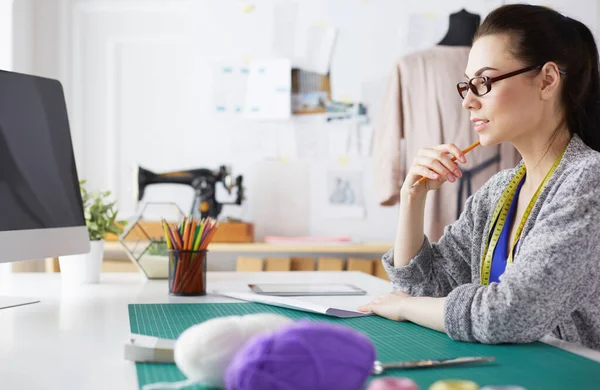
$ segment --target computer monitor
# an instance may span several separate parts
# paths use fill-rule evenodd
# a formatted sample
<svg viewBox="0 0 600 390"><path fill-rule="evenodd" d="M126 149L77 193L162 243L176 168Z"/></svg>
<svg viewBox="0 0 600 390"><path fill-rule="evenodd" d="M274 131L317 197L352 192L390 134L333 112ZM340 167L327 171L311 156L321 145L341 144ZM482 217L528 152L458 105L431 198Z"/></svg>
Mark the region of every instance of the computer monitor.
<svg viewBox="0 0 600 390"><path fill-rule="evenodd" d="M0 262L10 262L89 252L89 238L85 221L63 89L59 81L51 79L6 71L0 71ZM15 305L15 300L8 297L0 298L0 308Z"/></svg>

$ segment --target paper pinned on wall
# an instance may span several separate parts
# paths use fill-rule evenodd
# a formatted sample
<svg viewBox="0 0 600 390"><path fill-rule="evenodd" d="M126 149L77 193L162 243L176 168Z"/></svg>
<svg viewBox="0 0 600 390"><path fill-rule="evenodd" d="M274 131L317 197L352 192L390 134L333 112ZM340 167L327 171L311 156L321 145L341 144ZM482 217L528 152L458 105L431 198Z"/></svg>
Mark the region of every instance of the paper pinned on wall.
<svg viewBox="0 0 600 390"><path fill-rule="evenodd" d="M311 209L308 189L310 184L309 177L310 169L306 163L294 161L284 164L274 161L261 161L253 165L244 179L245 183L249 183L247 194L248 202L251 208L252 221L255 225L255 237L259 240L268 235L289 236L304 236L309 235L309 222L310 214L306 211Z"/></svg>
<svg viewBox="0 0 600 390"><path fill-rule="evenodd" d="M272 44L273 48L273 52L277 57L290 58L294 64L294 60L297 56L295 51L296 45L295 39L297 15L297 2L292 0L287 0L284 2L274 4L273 13L273 40Z"/></svg>
<svg viewBox="0 0 600 390"><path fill-rule="evenodd" d="M307 34L306 51L303 57L297 60L299 68L309 71L324 75L328 74L330 69L330 63L337 33L337 29L324 23L316 25L311 25L308 29Z"/></svg>
<svg viewBox="0 0 600 390"><path fill-rule="evenodd" d="M366 210L363 187L363 181L362 172L358 171L329 171L327 177L327 195L325 211L325 217L332 219L364 219L366 216Z"/></svg>
<svg viewBox="0 0 600 390"><path fill-rule="evenodd" d="M240 113L243 111L244 106L249 73L249 68L244 61L221 60L213 62L213 101L215 112Z"/></svg>
<svg viewBox="0 0 600 390"><path fill-rule="evenodd" d="M342 121L329 124L325 129L327 133L328 148L329 152L329 157L333 159L337 159L344 156L348 156L349 151L350 133L350 128L347 124Z"/></svg>
<svg viewBox="0 0 600 390"><path fill-rule="evenodd" d="M364 157L369 157L371 156L373 136L373 127L370 125L363 125L360 127L361 137L361 155Z"/></svg>
<svg viewBox="0 0 600 390"><path fill-rule="evenodd" d="M278 131L278 156L279 162L283 163L287 163L291 160L296 160L298 156L296 142L295 131L294 126L288 122L283 124Z"/></svg>
<svg viewBox="0 0 600 390"><path fill-rule="evenodd" d="M297 154L298 158L307 160L320 159L324 159L328 157L327 147L327 143L322 134L327 128L323 126L318 126L312 123L300 124L296 123L295 128L295 142L297 150Z"/></svg>
<svg viewBox="0 0 600 390"><path fill-rule="evenodd" d="M247 83L245 100L243 112L245 118L254 119L285 120L291 118L291 63L290 59L273 59L269 60L260 60L252 61L249 66L249 74Z"/></svg>
<svg viewBox="0 0 600 390"><path fill-rule="evenodd" d="M408 53L428 48L435 44L442 39L448 27L448 23L447 18L441 20L439 15L432 11L409 14L405 16L406 19L399 31L399 34L404 41L405 52Z"/></svg>
<svg viewBox="0 0 600 390"><path fill-rule="evenodd" d="M272 129L258 126L250 126L246 125L234 126L231 131L231 139L229 145L232 156L238 159L260 160L265 159L276 159L279 155L278 140Z"/></svg>
<svg viewBox="0 0 600 390"><path fill-rule="evenodd" d="M275 55L292 59L292 67L324 75L329 73L330 67L330 63L337 34L337 29L329 25L325 20L311 25L304 31L297 30L298 10L298 5L296 1L290 0L283 2L274 4L273 19L273 37L272 50ZM301 41L305 43L304 53L296 52L297 48L296 34L300 34ZM300 46L304 45L300 45L298 50L303 50Z"/></svg>
<svg viewBox="0 0 600 390"><path fill-rule="evenodd" d="M373 133L373 129L370 125L364 124L358 124L354 121L350 120L342 120L328 125L327 132L328 137L329 155L333 160L338 160L343 157L368 157L371 153L371 149Z"/></svg>
<svg viewBox="0 0 600 390"><path fill-rule="evenodd" d="M362 151L362 143L363 145L361 126L355 123L349 123L349 136L347 146L348 144L348 156L360 156Z"/></svg>

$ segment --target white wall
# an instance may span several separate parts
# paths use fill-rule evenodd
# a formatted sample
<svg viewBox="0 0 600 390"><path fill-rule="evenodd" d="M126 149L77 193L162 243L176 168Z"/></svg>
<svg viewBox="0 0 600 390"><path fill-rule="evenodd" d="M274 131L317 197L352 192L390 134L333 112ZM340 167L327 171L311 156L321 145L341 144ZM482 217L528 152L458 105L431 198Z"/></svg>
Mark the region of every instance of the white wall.
<svg viewBox="0 0 600 390"><path fill-rule="evenodd" d="M226 207L222 215L236 216L256 223L257 240L266 235L350 235L359 240L393 240L396 224L396 208L382 208L374 202L371 187L370 157L351 157L345 165L325 154L312 159L288 156L289 140L306 141L314 138L321 147L327 148L327 134L340 125L326 125L321 117L296 117L286 122L251 122L215 115L210 108L211 90L210 61L217 58L266 57L270 55L273 26L271 17L274 6L288 0L257 0L252 14L241 13L243 2L229 0L17 0L19 28L15 27L15 69L61 79L65 86L79 172L92 186L112 190L117 197L124 217L133 215L136 205L132 198L131 165L135 162L156 171L202 167L216 168L221 164L231 164L235 174L243 174L247 188L247 200L242 207ZM403 2L392 0L298 0L298 27L323 22L340 28L331 69L334 98L376 101L385 77L398 56L414 48L406 43L406 29L413 15L422 15L425 29L435 27L440 37L419 45L430 46L442 37L447 27L447 15L463 7L483 16L503 1L470 0ZM355 170L362 171L368 215L364 220L330 220L323 216L326 194L323 188L328 170ZM561 10L569 4L567 13L588 23L596 31L599 9L596 1L541 1ZM146 201L161 201L174 199L188 212L191 200L191 189L173 186L157 186L148 188ZM277 152L267 160L260 150L269 139L276 139ZM245 152L235 140L246 133L255 136ZM302 49L302 36L298 36L297 52Z"/></svg>
<svg viewBox="0 0 600 390"><path fill-rule="evenodd" d="M274 25L271 17L278 0L255 1L256 9L250 14L241 13L241 3L236 1L75 1L73 16L71 117L73 129L82 135L79 153L81 173L92 185L113 190L124 214L129 215L135 211L130 168L136 162L154 171L201 167L217 167L221 164L231 164L235 173L244 175L248 193L244 207L226 207L223 213L254 222L259 241L264 235L349 235L359 240L393 240L396 223L396 209L378 207L372 195L370 157L352 157L341 165L335 156L322 155L312 158L295 158L287 154L286 140L305 141L312 138L327 151L327 134L341 124L326 125L322 117L296 117L287 122L251 122L212 113L211 60L221 58L270 57ZM445 33L448 14L466 4L471 11L485 15L495 2L451 1L414 5L405 2L323 1L298 1L298 27L321 22L340 28L331 71L334 99L361 99L364 88L377 89L391 69L394 59L407 50L403 28L411 14L437 9L432 17L442 25L438 39ZM329 219L325 217L327 172L331 170L354 170L362 172L367 213L364 219ZM146 200L163 201L174 199L187 211L191 202L191 188L155 186L147 189ZM265 145L274 139L276 151L267 158ZM254 138L240 145L238 139L249 134Z"/></svg>

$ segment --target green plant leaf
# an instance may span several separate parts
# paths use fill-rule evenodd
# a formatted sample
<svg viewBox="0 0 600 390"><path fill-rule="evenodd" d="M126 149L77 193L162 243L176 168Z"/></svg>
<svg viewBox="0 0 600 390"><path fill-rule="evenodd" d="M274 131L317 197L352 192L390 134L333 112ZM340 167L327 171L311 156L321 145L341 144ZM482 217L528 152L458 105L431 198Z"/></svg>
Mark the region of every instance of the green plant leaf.
<svg viewBox="0 0 600 390"><path fill-rule="evenodd" d="M108 232L119 236L123 231L123 227L128 223L125 221L115 221L118 215L118 211L116 207L117 202L108 198L112 195L110 191L100 191L96 190L91 192L84 187L86 180L80 180L80 186L82 200L84 207L84 215L89 234L90 240L101 240L105 239Z"/></svg>

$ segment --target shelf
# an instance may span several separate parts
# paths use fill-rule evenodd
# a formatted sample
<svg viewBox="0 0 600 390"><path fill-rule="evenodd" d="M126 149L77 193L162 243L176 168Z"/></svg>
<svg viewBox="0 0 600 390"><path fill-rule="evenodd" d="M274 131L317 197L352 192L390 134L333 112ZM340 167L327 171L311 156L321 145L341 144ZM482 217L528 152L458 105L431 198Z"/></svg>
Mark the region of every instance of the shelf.
<svg viewBox="0 0 600 390"><path fill-rule="evenodd" d="M238 244L230 243L213 243L209 245L209 250L215 252L299 252L338 253L373 253L382 254L386 252L392 247L392 243L374 243L352 244L323 244L319 245L305 244L278 244L256 243L242 243Z"/></svg>
<svg viewBox="0 0 600 390"><path fill-rule="evenodd" d="M328 245L324 244L319 245L305 244L278 244L256 243L211 243L208 248L210 252L282 252L305 253L355 253L376 254L380 255L386 252L392 247L393 243L378 242L380 243L342 244L332 244ZM105 250L116 251L124 250L119 242L107 242L105 244Z"/></svg>

